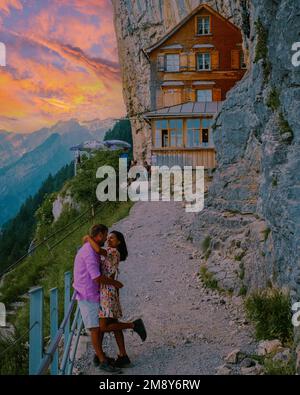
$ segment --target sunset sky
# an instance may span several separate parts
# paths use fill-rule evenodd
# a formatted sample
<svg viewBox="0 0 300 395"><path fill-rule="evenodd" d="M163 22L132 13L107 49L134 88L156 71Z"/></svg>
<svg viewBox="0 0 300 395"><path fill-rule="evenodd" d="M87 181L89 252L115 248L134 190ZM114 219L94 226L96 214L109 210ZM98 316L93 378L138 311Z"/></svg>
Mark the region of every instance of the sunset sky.
<svg viewBox="0 0 300 395"><path fill-rule="evenodd" d="M0 129L24 133L28 133L43 127L52 125L58 121L73 118L83 120L102 119L122 116L125 112L121 90L121 81L113 22L112 8L109 0L0 0L0 41L7 46L7 67L0 67Z"/></svg>

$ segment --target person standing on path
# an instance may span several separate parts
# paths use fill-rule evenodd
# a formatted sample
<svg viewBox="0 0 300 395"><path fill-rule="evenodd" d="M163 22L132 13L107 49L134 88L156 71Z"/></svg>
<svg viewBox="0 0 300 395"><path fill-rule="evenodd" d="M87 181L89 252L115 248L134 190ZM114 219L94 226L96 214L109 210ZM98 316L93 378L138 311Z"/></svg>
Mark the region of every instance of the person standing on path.
<svg viewBox="0 0 300 395"><path fill-rule="evenodd" d="M113 286L116 290L123 287L122 283L114 279L101 274L100 265L100 256L95 252L90 243L85 243L79 250L75 258L74 267L74 280L73 287L76 292L76 297L85 327L90 332L92 344L99 361L99 367L103 370L112 373L119 373L119 369L111 365L109 357L107 358L102 348L103 332L100 331L99 320L100 306L99 308L100 294L99 290L101 284ZM91 239L99 246L104 244L107 238L108 228L104 225L101 224L93 226L90 232Z"/></svg>
<svg viewBox="0 0 300 395"><path fill-rule="evenodd" d="M123 331L127 329L131 329L138 334L144 342L148 336L142 319L138 319L132 322L120 322L119 320L122 316L122 311L119 294L119 289L109 284L102 283L100 286L100 310L99 314L100 320L100 329L102 333L114 331L114 333L119 350L119 354L117 359L115 362L115 366L122 368L128 367L131 363L126 351ZM109 235L107 241L107 246L105 249L100 247L92 238L88 236L84 238L84 241L88 241L96 253L100 254L103 258L101 262L101 270L102 274L112 279L116 279L118 275L120 262L127 260L128 252L124 236L121 232L113 231ZM98 364L95 356L94 360L94 364Z"/></svg>

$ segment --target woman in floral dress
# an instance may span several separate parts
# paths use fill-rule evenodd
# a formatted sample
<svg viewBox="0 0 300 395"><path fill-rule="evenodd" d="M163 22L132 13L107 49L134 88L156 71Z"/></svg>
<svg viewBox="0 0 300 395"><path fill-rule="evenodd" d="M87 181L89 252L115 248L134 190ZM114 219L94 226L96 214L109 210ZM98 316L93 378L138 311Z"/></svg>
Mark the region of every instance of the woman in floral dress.
<svg viewBox="0 0 300 395"><path fill-rule="evenodd" d="M140 336L143 341L146 340L146 332L143 321L140 319L126 323L117 321L122 317L122 312L119 295L119 290L112 285L102 284L100 286L100 311L99 315L101 332L114 332L119 351L119 355L115 365L118 367L125 367L131 363L126 352L123 330L128 329L133 329ZM119 263L127 259L128 253L126 243L123 234L117 231L112 231L108 236L106 249L100 247L91 237L88 237L84 240L89 242L97 253L101 255L101 274L116 280L119 272Z"/></svg>

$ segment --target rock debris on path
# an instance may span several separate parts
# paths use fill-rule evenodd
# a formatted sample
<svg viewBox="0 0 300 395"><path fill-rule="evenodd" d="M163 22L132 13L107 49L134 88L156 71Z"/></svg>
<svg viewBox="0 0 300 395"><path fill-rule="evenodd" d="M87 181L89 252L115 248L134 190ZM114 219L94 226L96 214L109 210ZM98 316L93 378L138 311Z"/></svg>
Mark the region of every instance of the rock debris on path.
<svg viewBox="0 0 300 395"><path fill-rule="evenodd" d="M198 277L201 249L189 242L189 226L193 220L194 214L186 213L181 203L168 202L138 202L133 207L128 217L116 224L113 228L124 233L128 244L129 256L127 261L121 263L119 279L125 284L120 293L124 316L124 321L142 317L147 328L149 338L143 344L135 333L127 331L125 335L128 354L134 365L130 368L123 371L127 374L139 375L146 374L216 374L217 368L224 363L224 358L234 349L240 349L247 353L251 353L255 347L250 326L245 319L242 298L225 296L205 288ZM92 365L93 350L86 336L85 341L87 352L77 362L77 371L83 374L97 375L104 374ZM116 356L116 349L113 336L109 334L105 339L105 347L109 355Z"/></svg>

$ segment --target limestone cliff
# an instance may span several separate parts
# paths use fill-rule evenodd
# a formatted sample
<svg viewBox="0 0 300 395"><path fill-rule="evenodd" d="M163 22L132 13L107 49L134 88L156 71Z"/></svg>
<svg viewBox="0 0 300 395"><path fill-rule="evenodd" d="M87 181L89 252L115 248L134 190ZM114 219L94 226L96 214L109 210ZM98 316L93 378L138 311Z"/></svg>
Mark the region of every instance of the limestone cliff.
<svg viewBox="0 0 300 395"><path fill-rule="evenodd" d="M206 242L209 246L203 256L203 261L214 274L222 287L243 293L248 290L272 284L288 286L294 299L300 300L300 163L299 151L300 131L300 68L295 68L291 62L293 42L299 41L300 21L300 3L293 0L205 1L243 30L244 44L249 54L248 60L249 70L245 77L228 95L227 100L216 122L214 136L218 154L218 164L208 196L206 209L199 215L190 234L198 244L207 236ZM113 0L115 15L115 22L124 82L124 96L129 115L134 115L132 120L135 153L139 159L145 156L150 142L149 130L137 114L148 109L150 105L149 83L150 79L149 64L142 51L158 40L169 29L201 2L196 0Z"/></svg>

